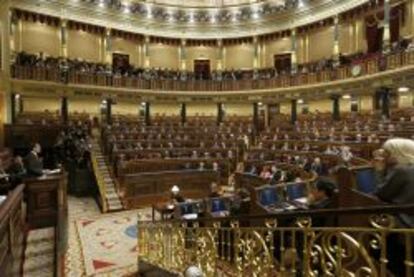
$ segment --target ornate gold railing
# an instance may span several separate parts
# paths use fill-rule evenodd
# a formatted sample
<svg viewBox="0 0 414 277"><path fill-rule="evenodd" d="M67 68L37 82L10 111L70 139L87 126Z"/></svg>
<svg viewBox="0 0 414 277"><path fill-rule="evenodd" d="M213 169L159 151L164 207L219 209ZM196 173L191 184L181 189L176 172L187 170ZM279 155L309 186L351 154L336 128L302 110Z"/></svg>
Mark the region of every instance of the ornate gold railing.
<svg viewBox="0 0 414 277"><path fill-rule="evenodd" d="M398 223L395 218L387 214L378 214L367 217L367 226L355 227L313 227L310 215L320 214L323 218L332 218L338 221L344 210L325 210L324 212L300 213L296 217L284 215L280 217L267 218L263 216L259 218L246 217L241 219L231 218L218 221L211 220L200 222L138 222L139 261L173 273L183 273L190 265L198 267L207 276L393 276L413 276L414 229L406 228L398 228ZM366 214L378 210L378 206L358 213ZM346 214L355 209L347 209ZM414 205L411 205L411 213Z"/></svg>
<svg viewBox="0 0 414 277"><path fill-rule="evenodd" d="M97 73L81 72L73 70L66 72L62 72L57 68L48 68L32 66L28 66L12 65L11 71L13 78L27 80L47 81L59 83L85 85L101 86L121 88L149 90L190 91L229 91L252 90L283 88L310 85L343 80L351 78L371 75L376 73L412 65L414 65L414 51L406 51L391 54L375 56L358 61L353 61L352 65L338 67L331 69L308 73L287 74L283 74L273 78L255 80L251 79L231 80L185 80L187 81L157 78L148 80L142 77L136 77Z"/></svg>

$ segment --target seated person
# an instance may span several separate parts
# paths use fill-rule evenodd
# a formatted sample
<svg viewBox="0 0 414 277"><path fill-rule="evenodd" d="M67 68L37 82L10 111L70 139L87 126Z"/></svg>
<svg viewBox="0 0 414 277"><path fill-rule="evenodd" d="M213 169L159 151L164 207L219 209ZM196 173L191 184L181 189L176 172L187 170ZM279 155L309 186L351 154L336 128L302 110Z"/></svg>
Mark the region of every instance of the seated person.
<svg viewBox="0 0 414 277"><path fill-rule="evenodd" d="M375 166L378 172L379 185L376 194L380 199L386 202L396 204L409 204L414 202L414 141L409 139L397 138L386 140L380 151L374 152L375 162ZM403 237L396 233L390 235L387 239L387 257L388 261L387 268L396 276L406 276L404 260L395 253L404 253L406 250ZM410 228L414 228L414 215L400 213L398 217L397 227Z"/></svg>
<svg viewBox="0 0 414 277"><path fill-rule="evenodd" d="M7 194L7 192L11 189L10 184L10 177L9 175L4 168L3 164L3 160L0 159L0 194Z"/></svg>
<svg viewBox="0 0 414 277"><path fill-rule="evenodd" d="M414 141L409 139L396 138L385 141L382 150L374 152L375 160L375 167L378 172L379 185L376 194L383 201L395 204L408 204L414 202ZM411 228L414 227L414 215L399 214L399 218L401 225Z"/></svg>
<svg viewBox="0 0 414 277"><path fill-rule="evenodd" d="M21 183L23 178L27 175L27 172L23 162L23 160L21 156L16 156L15 158L14 156L13 162L11 165L7 170L9 174L11 179L11 183L14 185L17 185Z"/></svg>
<svg viewBox="0 0 414 277"><path fill-rule="evenodd" d="M324 175L326 172L324 167L322 163L320 158L318 157L316 157L312 163L311 166L311 170L315 172L319 175Z"/></svg>
<svg viewBox="0 0 414 277"><path fill-rule="evenodd" d="M260 172L260 177L264 179L271 179L272 175L271 171L269 166L265 165L262 169L261 174Z"/></svg>
<svg viewBox="0 0 414 277"><path fill-rule="evenodd" d="M341 148L341 153L340 155L342 159L345 163L347 163L351 161L353 157L353 152L352 154L351 150L349 146L344 146L342 147Z"/></svg>
<svg viewBox="0 0 414 277"><path fill-rule="evenodd" d="M247 173L253 175L257 175L257 170L256 166L252 165L250 169L250 170L247 171Z"/></svg>
<svg viewBox="0 0 414 277"><path fill-rule="evenodd" d="M309 198L309 208L312 209L322 209L327 208L331 205L332 201L332 198L334 194L336 189L336 185L330 180L326 178L319 178L315 185L315 187L311 192Z"/></svg>
<svg viewBox="0 0 414 277"><path fill-rule="evenodd" d="M25 157L25 165L27 170L27 174L30 176L42 176L43 174L43 162L41 158L39 156L41 152L41 147L39 143L35 143L32 148L31 152Z"/></svg>
<svg viewBox="0 0 414 277"><path fill-rule="evenodd" d="M246 189L242 188L237 191L235 196L231 204L230 211L231 215L234 216L238 216L242 214L246 214L249 213L250 207L250 194Z"/></svg>
<svg viewBox="0 0 414 277"><path fill-rule="evenodd" d="M185 202L185 198L180 194L180 190L179 190L178 186L173 186L171 190L172 194L171 197L172 201L174 204L181 203Z"/></svg>
<svg viewBox="0 0 414 277"><path fill-rule="evenodd" d="M210 198L214 198L222 196L221 195L220 189L217 183L216 182L212 182L210 186L210 191L211 189L209 196Z"/></svg>

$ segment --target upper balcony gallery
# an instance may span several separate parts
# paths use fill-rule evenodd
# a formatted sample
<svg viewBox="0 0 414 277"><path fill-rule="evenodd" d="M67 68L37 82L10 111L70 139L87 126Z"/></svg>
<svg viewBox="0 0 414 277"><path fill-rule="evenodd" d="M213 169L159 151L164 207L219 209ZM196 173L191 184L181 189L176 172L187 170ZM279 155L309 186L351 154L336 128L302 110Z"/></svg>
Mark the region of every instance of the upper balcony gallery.
<svg viewBox="0 0 414 277"><path fill-rule="evenodd" d="M316 22L270 33L233 38L186 38L178 33L165 37L116 29L88 22L74 21L69 14L64 18L21 9L18 3L10 12L10 30L11 76L15 79L46 81L65 84L120 87L132 89L186 91L234 91L272 89L319 84L375 74L399 68L409 68L414 62L412 36L414 32L413 1L379 1L364 2L356 7L336 13ZM131 1L126 7L124 2L103 1L104 8L113 10L129 8L131 13L144 4L140 1ZM284 2L284 8L296 6L298 0L291 3ZM222 1L218 8L227 9L228 1ZM267 3L259 0L251 5ZM164 5L164 3L155 2L150 5ZM236 6L246 5L237 1ZM95 3L76 1L90 5ZM45 11L44 6L40 5L40 10Z"/></svg>

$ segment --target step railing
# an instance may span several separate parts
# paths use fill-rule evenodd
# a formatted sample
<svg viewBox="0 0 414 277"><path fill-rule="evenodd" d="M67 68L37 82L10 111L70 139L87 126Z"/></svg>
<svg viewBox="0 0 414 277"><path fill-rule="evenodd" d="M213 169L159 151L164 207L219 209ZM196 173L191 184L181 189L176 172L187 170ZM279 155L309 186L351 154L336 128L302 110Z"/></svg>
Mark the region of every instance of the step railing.
<svg viewBox="0 0 414 277"><path fill-rule="evenodd" d="M104 180L104 176L102 176L99 166L95 151L91 151L91 158L93 170L96 180L96 181L99 191L100 199L101 197L102 212L105 213L108 211L108 205L106 197L106 188Z"/></svg>

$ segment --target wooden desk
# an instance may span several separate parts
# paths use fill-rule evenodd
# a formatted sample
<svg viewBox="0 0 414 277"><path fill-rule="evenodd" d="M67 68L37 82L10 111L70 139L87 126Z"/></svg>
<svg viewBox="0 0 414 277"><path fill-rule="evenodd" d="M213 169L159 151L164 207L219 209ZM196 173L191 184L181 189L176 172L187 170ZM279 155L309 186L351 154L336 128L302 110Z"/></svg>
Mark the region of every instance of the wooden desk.
<svg viewBox="0 0 414 277"><path fill-rule="evenodd" d="M67 247L68 218L67 197L67 173L64 172L59 174L48 175L44 177L32 178L25 180L26 185L25 196L27 203L27 221L29 228L55 227L55 276L64 276L64 264Z"/></svg>
<svg viewBox="0 0 414 277"><path fill-rule="evenodd" d="M29 226L33 228L54 227L58 225L58 220L60 216L67 217L67 173L63 173L59 174L49 175L42 177L25 179L26 186L25 191L25 195L27 202L27 212L28 210L27 218Z"/></svg>
<svg viewBox="0 0 414 277"><path fill-rule="evenodd" d="M178 171L164 171L147 173L131 174L124 175L119 178L119 181L122 189L125 195L124 200L127 207L134 208L144 207L159 202L164 202L168 200L171 189L174 185L178 185L181 191L182 196L186 198L194 198L194 199L206 197L210 191L210 183L219 181L219 173L211 170L182 170Z"/></svg>
<svg viewBox="0 0 414 277"><path fill-rule="evenodd" d="M24 185L20 185L10 192L6 200L0 204L0 276L22 276L21 268L22 269L23 254L24 226L25 225L23 206L23 197Z"/></svg>
<svg viewBox="0 0 414 277"><path fill-rule="evenodd" d="M166 216L171 215L174 211L175 205L169 202L157 202L159 203L154 203L152 206L152 219L154 222L155 218L155 213L156 211L160 213L162 221L163 220L165 220L170 219ZM172 208L168 207L172 204Z"/></svg>

